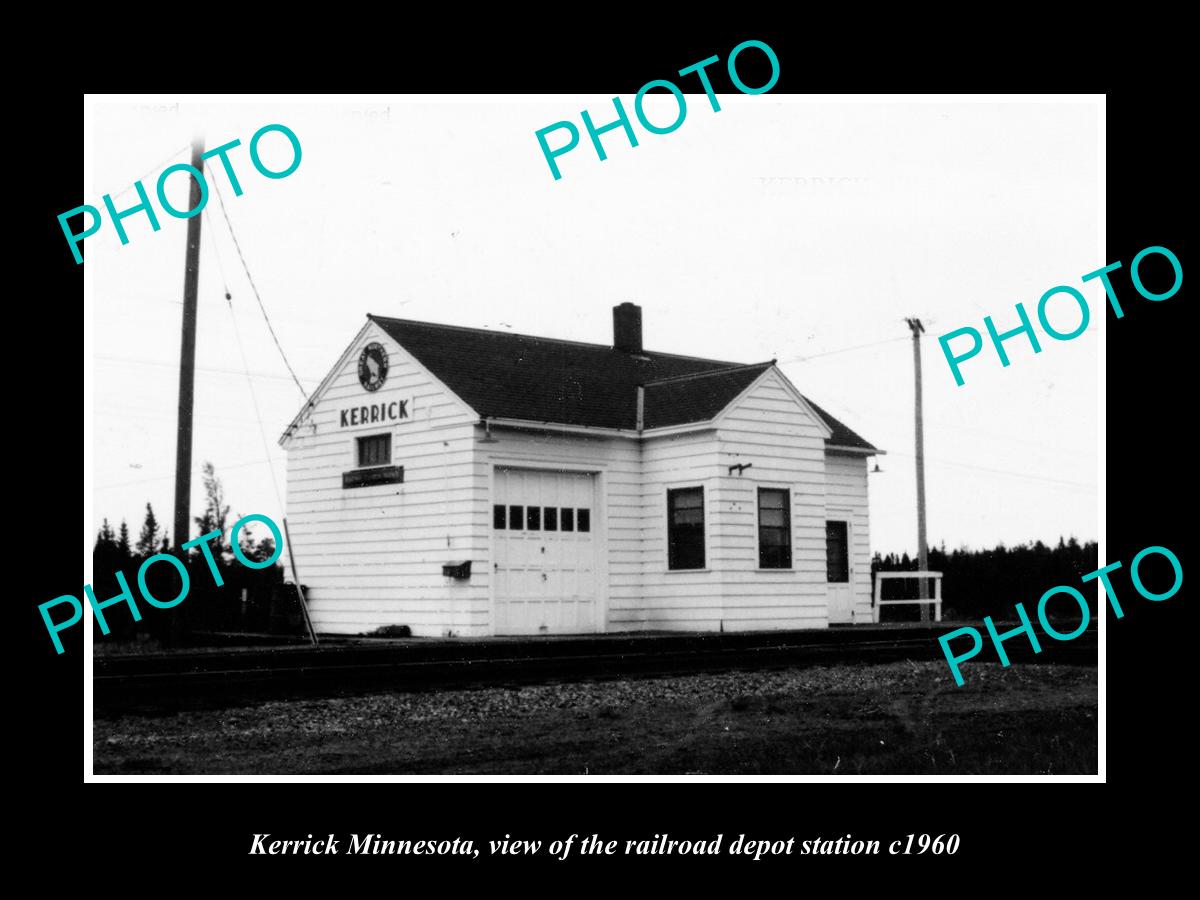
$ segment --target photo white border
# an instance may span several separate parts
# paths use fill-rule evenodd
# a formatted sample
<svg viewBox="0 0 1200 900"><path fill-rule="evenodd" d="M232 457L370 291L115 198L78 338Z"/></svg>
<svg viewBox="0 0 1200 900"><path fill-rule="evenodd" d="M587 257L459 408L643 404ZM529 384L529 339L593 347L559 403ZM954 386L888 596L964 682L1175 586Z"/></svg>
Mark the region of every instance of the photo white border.
<svg viewBox="0 0 1200 900"><path fill-rule="evenodd" d="M901 783L966 782L1006 783L1043 781L1101 783L1106 782L1106 605L1102 597L1098 605L1098 775L719 775L511 775L353 775L95 775L93 753L93 613L87 601L84 605L84 783L115 782L265 782L405 782L522 783L607 782L650 783L697 782L744 782L801 783L826 782ZM597 94L463 95L425 94L361 94L84 94L84 198L91 196L95 107L100 104L278 103L282 105L379 103L416 104L449 104L565 102L576 106L580 98L609 97ZM1106 94L817 94L770 94L752 95L720 94L721 104L759 102L766 96L772 101L809 104L936 104L1020 103L1025 104L1088 103L1097 106L1099 242L1096 269L1110 263L1106 253ZM84 262L85 329L84 334L84 572L87 585L92 582L94 419L94 331L93 284L90 271ZM1099 560L1107 559L1105 417L1107 315L1099 315L1097 412ZM1106 310L1106 299L1102 292L1096 308Z"/></svg>

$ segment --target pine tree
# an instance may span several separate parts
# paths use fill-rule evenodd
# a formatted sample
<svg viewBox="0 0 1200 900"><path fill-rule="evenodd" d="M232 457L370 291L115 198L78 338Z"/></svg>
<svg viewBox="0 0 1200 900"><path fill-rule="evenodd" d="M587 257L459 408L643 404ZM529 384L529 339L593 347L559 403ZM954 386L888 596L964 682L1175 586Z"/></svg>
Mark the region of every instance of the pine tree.
<svg viewBox="0 0 1200 900"><path fill-rule="evenodd" d="M149 501L146 505L146 515L136 547L139 556L148 557L155 554L159 535L159 524Z"/></svg>
<svg viewBox="0 0 1200 900"><path fill-rule="evenodd" d="M215 469L211 461L206 461L202 467L205 496L205 508L202 515L194 518L201 535L216 531L221 534L209 543L215 557L220 558L225 552L224 534L230 506L224 502L223 486L215 474Z"/></svg>
<svg viewBox="0 0 1200 900"><path fill-rule="evenodd" d="M123 559L128 559L131 555L131 550L130 537L127 522L123 519L120 526L117 547Z"/></svg>
<svg viewBox="0 0 1200 900"><path fill-rule="evenodd" d="M102 526L97 535L95 550L115 547L116 540L115 535L111 526L106 518L103 518Z"/></svg>

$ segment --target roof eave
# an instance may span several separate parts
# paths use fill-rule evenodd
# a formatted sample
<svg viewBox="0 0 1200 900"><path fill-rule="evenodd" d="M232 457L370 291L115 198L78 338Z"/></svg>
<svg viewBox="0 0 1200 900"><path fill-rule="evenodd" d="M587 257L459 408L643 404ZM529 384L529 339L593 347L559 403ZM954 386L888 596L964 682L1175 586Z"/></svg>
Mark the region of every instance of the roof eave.
<svg viewBox="0 0 1200 900"><path fill-rule="evenodd" d="M494 427L578 433L599 434L613 436L638 437L637 429L626 429L604 426L592 426L546 421L530 420L491 416L480 416L479 424L487 423Z"/></svg>
<svg viewBox="0 0 1200 900"><path fill-rule="evenodd" d="M640 432L635 428L621 428L601 426L591 426L544 421L518 419L490 416L482 416L478 424L482 425L485 421L493 427L562 432L567 433L594 434L606 436L634 438L657 437L686 432L707 430L715 427L715 419L661 426L644 429Z"/></svg>
<svg viewBox="0 0 1200 900"><path fill-rule="evenodd" d="M301 408L278 439L277 444L282 447L286 447L298 425L302 422L306 414L315 407L318 398L322 396L328 385L337 374L364 333L372 324L368 320L359 330L340 355L337 361L314 390L309 394Z"/></svg>

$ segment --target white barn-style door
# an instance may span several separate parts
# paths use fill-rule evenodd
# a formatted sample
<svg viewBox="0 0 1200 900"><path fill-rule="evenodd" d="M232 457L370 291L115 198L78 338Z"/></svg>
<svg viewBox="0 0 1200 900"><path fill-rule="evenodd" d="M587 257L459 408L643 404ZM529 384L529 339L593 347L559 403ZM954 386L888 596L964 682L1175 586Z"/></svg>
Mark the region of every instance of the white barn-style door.
<svg viewBox="0 0 1200 900"><path fill-rule="evenodd" d="M492 516L495 635L592 633L600 629L597 614L598 585L597 560L598 541L595 514L595 478L593 474L498 467L495 472Z"/></svg>

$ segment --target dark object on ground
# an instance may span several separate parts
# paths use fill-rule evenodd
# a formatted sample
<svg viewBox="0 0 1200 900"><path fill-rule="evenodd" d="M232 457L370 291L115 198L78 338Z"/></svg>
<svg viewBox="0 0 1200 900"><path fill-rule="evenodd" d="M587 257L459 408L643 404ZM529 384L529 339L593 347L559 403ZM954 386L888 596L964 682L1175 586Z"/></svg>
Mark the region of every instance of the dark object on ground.
<svg viewBox="0 0 1200 900"><path fill-rule="evenodd" d="M388 625L379 627L368 633L366 636L381 637L407 638L412 636L412 632L410 626L406 625Z"/></svg>

